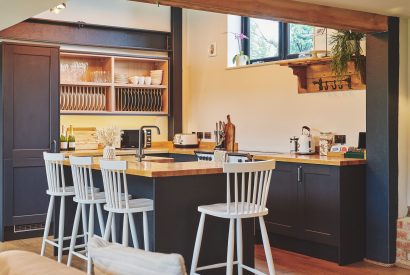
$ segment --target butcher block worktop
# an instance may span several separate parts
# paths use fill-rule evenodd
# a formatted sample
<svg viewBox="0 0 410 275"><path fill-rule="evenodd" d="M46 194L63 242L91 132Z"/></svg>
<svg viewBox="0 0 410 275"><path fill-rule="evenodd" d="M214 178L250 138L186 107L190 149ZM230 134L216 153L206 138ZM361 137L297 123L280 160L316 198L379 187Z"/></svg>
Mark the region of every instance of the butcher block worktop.
<svg viewBox="0 0 410 275"><path fill-rule="evenodd" d="M254 159L259 160L267 160L274 159L279 162L299 163L310 164L324 165L337 166L344 166L363 165L367 163L365 159L359 159L339 157L320 156L319 154L315 155L307 155L285 154L262 154L258 155L254 155Z"/></svg>
<svg viewBox="0 0 410 275"><path fill-rule="evenodd" d="M252 155L255 160L269 160L273 159L279 162L299 163L320 165L341 166L363 165L367 163L365 159L359 159L339 157L321 156L319 154L313 155L299 155L286 153L282 153L253 151L243 151L239 150L238 153L248 153ZM153 148L149 148L144 150L145 155L154 154L172 154L193 155L196 150L213 152L213 143L206 143L198 148L177 148L173 147L172 142L159 142L154 144ZM64 153L67 155L84 156L102 156L102 148L97 150L83 150L68 152ZM135 155L136 150L117 150L116 152L117 156L128 156Z"/></svg>
<svg viewBox="0 0 410 275"><path fill-rule="evenodd" d="M222 164L215 162L177 162L179 163L171 162L164 162L163 159L167 159L169 158L155 157L147 157L143 162L137 162L135 156L118 156L116 160L126 160L128 163L128 168L125 174L146 177L168 177L179 176L196 175L219 174L223 173ZM92 168L99 170L100 168L99 162L101 158L96 156L93 160ZM68 158L64 163L64 165L70 166Z"/></svg>

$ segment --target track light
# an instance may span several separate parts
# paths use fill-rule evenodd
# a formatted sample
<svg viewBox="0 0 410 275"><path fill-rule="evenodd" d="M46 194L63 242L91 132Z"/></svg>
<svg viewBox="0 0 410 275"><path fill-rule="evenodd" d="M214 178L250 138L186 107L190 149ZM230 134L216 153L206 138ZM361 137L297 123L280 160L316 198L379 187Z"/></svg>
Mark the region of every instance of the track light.
<svg viewBox="0 0 410 275"><path fill-rule="evenodd" d="M59 14L62 10L66 8L66 3L62 3L56 6L57 7L50 8L50 12L54 13L55 14Z"/></svg>

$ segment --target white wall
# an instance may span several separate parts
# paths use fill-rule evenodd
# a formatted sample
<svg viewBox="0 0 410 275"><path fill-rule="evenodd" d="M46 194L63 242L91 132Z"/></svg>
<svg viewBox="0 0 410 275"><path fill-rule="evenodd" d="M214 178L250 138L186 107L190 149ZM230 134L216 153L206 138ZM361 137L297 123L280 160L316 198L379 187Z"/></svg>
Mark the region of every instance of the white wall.
<svg viewBox="0 0 410 275"><path fill-rule="evenodd" d="M297 80L290 68L273 65L253 66L237 69L226 69L227 59L227 15L188 10L184 10L185 35L184 40L184 84L183 88L184 96L184 131L213 131L216 120L223 120L227 114L231 114L231 118L237 129L237 140L241 149L280 151L287 152L289 148L289 138L294 135L299 135L303 125L311 126L315 131L330 131L340 134L346 134L348 144L357 146L358 132L366 130L365 119L366 106L365 91L354 91L333 93L303 94L297 94ZM209 42L217 42L217 57L208 57L207 49Z"/></svg>
<svg viewBox="0 0 410 275"><path fill-rule="evenodd" d="M408 170L409 166L408 159L409 150L408 141L408 133L409 129L408 125L409 121L409 110L408 112L409 105L408 98L409 100L408 79L408 38L409 40L408 31L408 19L400 19L400 58L399 81L399 125L398 148L398 155L399 159L398 166L399 173L398 184L398 218L407 216L407 206L410 201L410 197L407 193L409 183L408 178Z"/></svg>
<svg viewBox="0 0 410 275"><path fill-rule="evenodd" d="M144 29L164 31L170 31L170 8L165 6L160 6L124 0L70 0L67 4L67 8L59 14L55 14L48 11L43 12L35 17L53 20L68 21L82 21L88 23L113 26L123 27Z"/></svg>

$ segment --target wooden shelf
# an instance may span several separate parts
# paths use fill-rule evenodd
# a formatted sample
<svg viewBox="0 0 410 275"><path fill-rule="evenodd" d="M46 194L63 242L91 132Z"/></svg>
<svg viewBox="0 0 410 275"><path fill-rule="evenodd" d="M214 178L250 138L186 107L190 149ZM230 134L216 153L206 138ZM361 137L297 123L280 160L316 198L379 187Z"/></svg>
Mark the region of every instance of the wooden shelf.
<svg viewBox="0 0 410 275"><path fill-rule="evenodd" d="M126 84L121 84L115 83L114 86L120 88L137 88L154 89L166 89L167 87L168 86L162 85L144 85Z"/></svg>
<svg viewBox="0 0 410 275"><path fill-rule="evenodd" d="M142 111L140 112L122 111L75 111L64 110L60 111L61 116L62 115L121 115L134 116L155 115L162 116L166 116L169 114L166 112L158 112Z"/></svg>
<svg viewBox="0 0 410 275"><path fill-rule="evenodd" d="M314 64L326 64L331 63L332 59L331 57L325 57L321 58L301 58L275 61L271 63L277 64L283 66L306 66Z"/></svg>
<svg viewBox="0 0 410 275"><path fill-rule="evenodd" d="M293 74L298 77L298 93L336 92L351 90L362 90L366 89L366 82L365 59L364 59L360 72L356 72L354 61L348 61L347 74L338 79L333 73L331 67L332 57L325 57L323 58L303 58L277 61L273 63L282 66L288 66L293 70Z"/></svg>
<svg viewBox="0 0 410 275"><path fill-rule="evenodd" d="M123 115L168 115L168 113L167 112L163 112L145 111L126 111L112 111L114 112L110 112L110 114Z"/></svg>
<svg viewBox="0 0 410 275"><path fill-rule="evenodd" d="M87 111L81 110L77 111L71 110L62 110L61 109L60 114L68 114L66 115L73 114L85 114L90 115L105 114L109 114L112 112L106 111Z"/></svg>
<svg viewBox="0 0 410 275"><path fill-rule="evenodd" d="M106 83L100 82L61 82L60 85L71 86L87 86L104 87L108 87L112 86L112 83L108 83L107 81Z"/></svg>

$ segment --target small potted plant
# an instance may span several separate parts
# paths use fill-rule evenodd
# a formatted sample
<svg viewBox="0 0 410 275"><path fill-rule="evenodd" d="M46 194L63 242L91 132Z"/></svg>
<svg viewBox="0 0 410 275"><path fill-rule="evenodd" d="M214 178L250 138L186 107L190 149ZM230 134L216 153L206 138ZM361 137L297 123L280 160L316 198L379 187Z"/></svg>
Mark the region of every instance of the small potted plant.
<svg viewBox="0 0 410 275"><path fill-rule="evenodd" d="M332 56L332 60L331 67L333 73L340 79L347 73L348 69L348 62L353 61L355 65L355 70L360 73L362 78L364 77L364 72L363 67L365 63L365 57L362 55L363 51L360 44L361 40L365 37L364 33L357 32L353 32L349 30L340 30L331 36L330 44L332 45L331 52Z"/></svg>
<svg viewBox="0 0 410 275"><path fill-rule="evenodd" d="M60 135L60 150L62 151L66 151L68 148L68 144L67 139L65 135Z"/></svg>
<svg viewBox="0 0 410 275"><path fill-rule="evenodd" d="M75 137L73 135L69 135L68 138L68 150L73 151L75 150Z"/></svg>
<svg viewBox="0 0 410 275"><path fill-rule="evenodd" d="M115 144L120 141L120 132L119 128L115 126L110 127L97 130L97 138L98 142L104 145L103 156L104 159L114 159L116 156L115 148Z"/></svg>
<svg viewBox="0 0 410 275"><path fill-rule="evenodd" d="M247 65L250 61L250 60L249 56L245 55L243 49L242 50L243 42L245 39L249 39L247 36L242 33L229 32L234 35L234 36L237 41L238 45L238 49L239 53L235 55L234 56L232 60L235 65L238 66L243 66Z"/></svg>

